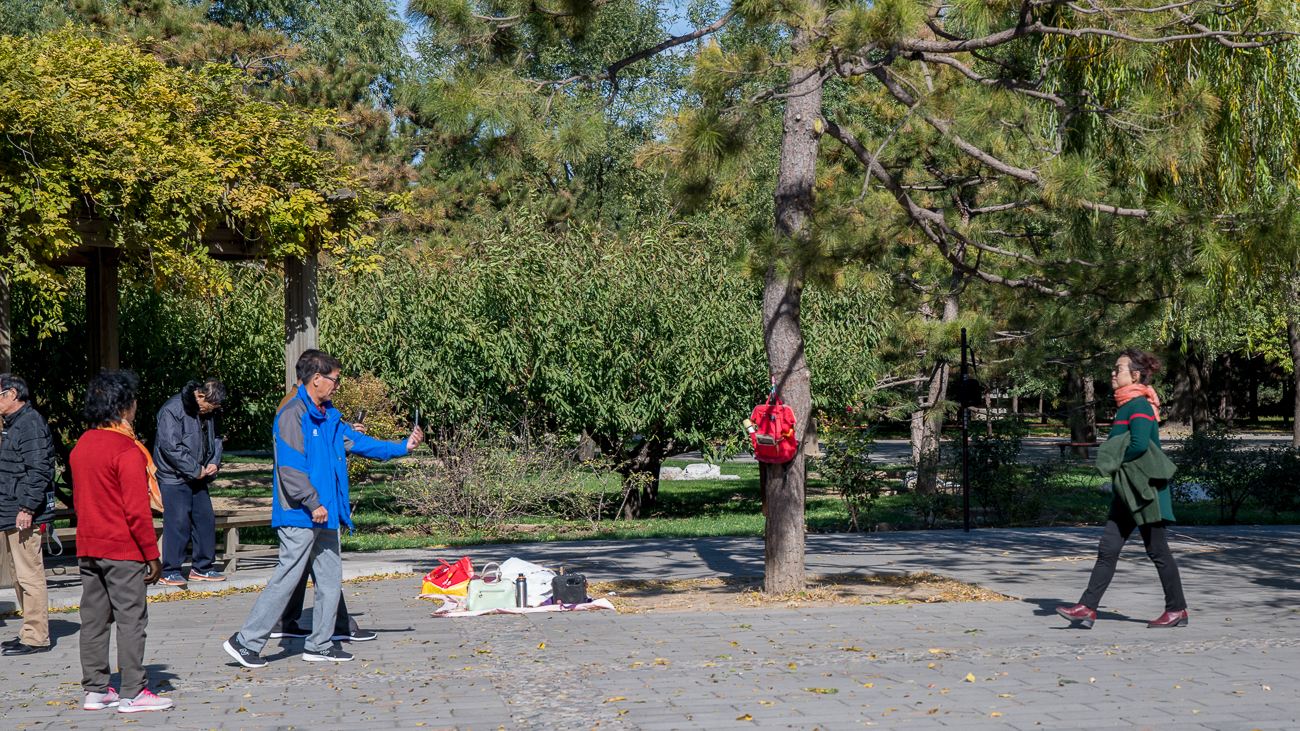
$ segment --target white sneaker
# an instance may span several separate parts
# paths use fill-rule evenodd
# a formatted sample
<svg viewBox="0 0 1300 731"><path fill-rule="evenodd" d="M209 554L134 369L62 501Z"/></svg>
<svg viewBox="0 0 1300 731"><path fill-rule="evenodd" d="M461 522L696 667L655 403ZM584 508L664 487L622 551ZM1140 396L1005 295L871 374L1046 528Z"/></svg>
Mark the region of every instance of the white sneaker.
<svg viewBox="0 0 1300 731"><path fill-rule="evenodd" d="M117 713L129 713L170 709L173 705L173 701L169 698L158 697L146 688L133 699L122 699L118 706Z"/></svg>
<svg viewBox="0 0 1300 731"><path fill-rule="evenodd" d="M83 710L101 710L105 708L118 705L120 699L118 694L111 686L105 693L86 692L86 697L83 706Z"/></svg>

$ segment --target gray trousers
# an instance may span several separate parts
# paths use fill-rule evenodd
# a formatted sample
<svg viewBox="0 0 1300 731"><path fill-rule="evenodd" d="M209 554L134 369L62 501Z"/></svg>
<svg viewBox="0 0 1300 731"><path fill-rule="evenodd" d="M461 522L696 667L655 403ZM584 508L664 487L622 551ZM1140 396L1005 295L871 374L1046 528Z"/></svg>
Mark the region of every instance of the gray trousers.
<svg viewBox="0 0 1300 731"><path fill-rule="evenodd" d="M83 689L88 692L104 693L109 686L111 671L109 660L110 624L117 624L117 663L121 673L121 698L134 698L148 686L143 661L148 621L145 580L148 565L143 562L81 557L79 562L83 593L80 606L80 656L83 674Z"/></svg>
<svg viewBox="0 0 1300 731"><path fill-rule="evenodd" d="M261 653L273 629L280 620L300 580L310 568L315 578L312 634L306 639L305 649L310 652L320 652L330 648L341 591L341 558L337 529L289 527L278 527L280 545L278 561L274 574L260 595L250 615L238 633L238 641L254 652Z"/></svg>

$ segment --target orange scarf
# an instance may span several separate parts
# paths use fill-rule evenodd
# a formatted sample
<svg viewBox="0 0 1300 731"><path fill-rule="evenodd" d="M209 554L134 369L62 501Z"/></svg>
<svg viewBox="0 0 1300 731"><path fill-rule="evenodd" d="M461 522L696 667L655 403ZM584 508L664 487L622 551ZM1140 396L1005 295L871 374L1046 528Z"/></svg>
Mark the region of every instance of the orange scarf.
<svg viewBox="0 0 1300 731"><path fill-rule="evenodd" d="M1120 388L1116 390L1114 395L1117 402L1118 406L1123 407L1126 403L1134 398L1139 396L1146 397L1151 404L1153 408L1157 422L1160 420L1160 401L1158 396L1154 390L1148 385L1135 383Z"/></svg>
<svg viewBox="0 0 1300 731"><path fill-rule="evenodd" d="M123 435L132 440L145 456L149 487L150 506L153 511L159 513L163 513L163 505L160 491L156 476L156 467L148 448L137 439L130 425L121 422L100 429Z"/></svg>

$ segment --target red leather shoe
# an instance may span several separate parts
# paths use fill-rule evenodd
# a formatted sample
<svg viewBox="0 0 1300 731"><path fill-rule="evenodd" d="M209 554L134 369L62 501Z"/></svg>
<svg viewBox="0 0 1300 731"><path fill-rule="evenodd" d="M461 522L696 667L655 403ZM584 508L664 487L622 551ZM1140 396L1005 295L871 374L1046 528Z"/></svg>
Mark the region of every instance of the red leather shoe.
<svg viewBox="0 0 1300 731"><path fill-rule="evenodd" d="M1084 629L1091 629L1095 623L1096 617L1096 611L1081 604L1070 607L1060 606L1056 608L1056 612L1062 617L1073 622L1077 622Z"/></svg>
<svg viewBox="0 0 1300 731"><path fill-rule="evenodd" d="M1147 628L1163 628L1182 627L1188 625L1188 614L1186 610L1174 612L1165 612L1157 619L1147 624Z"/></svg>

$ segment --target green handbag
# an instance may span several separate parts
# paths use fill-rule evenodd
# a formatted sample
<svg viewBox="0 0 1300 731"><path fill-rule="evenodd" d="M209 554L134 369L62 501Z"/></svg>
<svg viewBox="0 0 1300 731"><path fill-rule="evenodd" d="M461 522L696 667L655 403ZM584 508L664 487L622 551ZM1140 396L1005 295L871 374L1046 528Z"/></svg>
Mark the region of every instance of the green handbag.
<svg viewBox="0 0 1300 731"><path fill-rule="evenodd" d="M468 586L467 601L467 610L472 611L479 611L512 608L516 607L515 587L513 583L502 580L498 564L491 563L484 567L482 575L483 579L471 579ZM492 581L487 580L489 566L496 566L495 574L496 578Z"/></svg>

